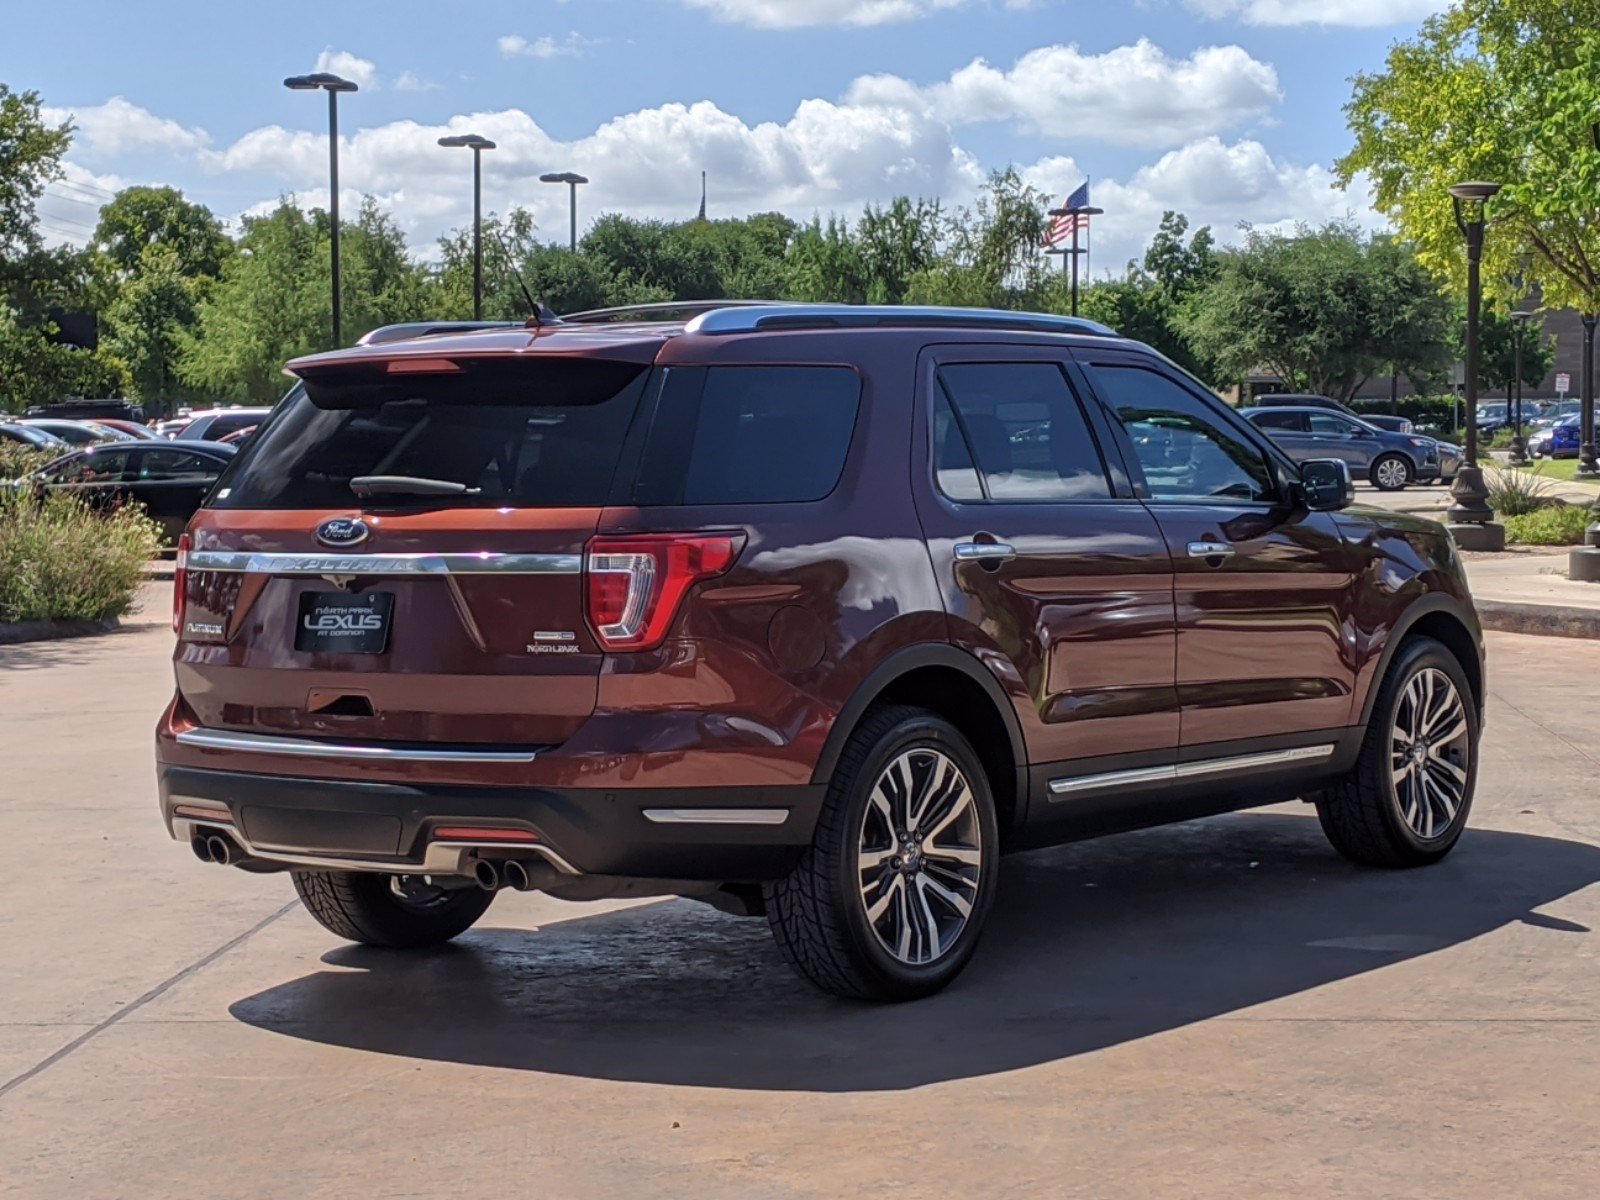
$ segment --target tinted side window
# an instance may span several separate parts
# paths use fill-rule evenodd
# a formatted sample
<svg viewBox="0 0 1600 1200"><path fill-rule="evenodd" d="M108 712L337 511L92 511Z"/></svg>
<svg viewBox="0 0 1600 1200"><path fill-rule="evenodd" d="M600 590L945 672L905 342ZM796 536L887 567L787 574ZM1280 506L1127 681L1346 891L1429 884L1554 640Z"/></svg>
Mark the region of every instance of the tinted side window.
<svg viewBox="0 0 1600 1200"><path fill-rule="evenodd" d="M1345 437L1355 436L1359 428L1355 423L1335 414L1320 412L1308 414L1310 429L1313 434L1326 436Z"/></svg>
<svg viewBox="0 0 1600 1200"><path fill-rule="evenodd" d="M215 477L221 473L221 464L205 456L196 453L173 451L152 451L134 455L135 477L142 481L157 481L168 482L183 481L196 482Z"/></svg>
<svg viewBox="0 0 1600 1200"><path fill-rule="evenodd" d="M1208 404L1164 375L1135 365L1097 364L1093 369L1097 387L1123 422L1144 475L1149 497L1157 499L1207 499L1266 500L1276 498L1272 474L1265 456L1241 434L1230 428Z"/></svg>
<svg viewBox="0 0 1600 1200"><path fill-rule="evenodd" d="M956 422L981 473L986 497L998 501L1109 499L1111 491L1099 450L1082 410L1060 367L1051 363L978 363L945 365L939 369L939 383L954 410Z"/></svg>
<svg viewBox="0 0 1600 1200"><path fill-rule="evenodd" d="M1251 414L1248 419L1259 428L1271 431L1284 431L1297 432L1306 430L1305 418L1303 414L1280 410L1268 410Z"/></svg>
<svg viewBox="0 0 1600 1200"><path fill-rule="evenodd" d="M963 501L983 500L984 492L966 438L956 417L944 389L941 385L936 391L933 435L934 439L935 475L939 491L952 499Z"/></svg>
<svg viewBox="0 0 1600 1200"><path fill-rule="evenodd" d="M731 366L670 369L662 390L635 493L638 503L653 505L802 502L820 500L832 492L841 476L855 425L861 389L859 377L846 366Z"/></svg>
<svg viewBox="0 0 1600 1200"><path fill-rule="evenodd" d="M63 483L101 483L122 481L129 453L125 450L98 450L84 453L65 463L54 472L53 481Z"/></svg>

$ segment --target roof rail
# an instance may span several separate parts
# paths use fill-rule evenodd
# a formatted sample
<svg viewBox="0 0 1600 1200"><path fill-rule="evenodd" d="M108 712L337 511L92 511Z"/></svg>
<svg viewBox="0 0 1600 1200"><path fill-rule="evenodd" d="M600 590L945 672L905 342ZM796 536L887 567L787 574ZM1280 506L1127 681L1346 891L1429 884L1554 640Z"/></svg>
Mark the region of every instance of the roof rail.
<svg viewBox="0 0 1600 1200"><path fill-rule="evenodd" d="M629 319L645 319L668 320L675 316L693 317L706 312L747 307L773 308L790 306L785 302L768 300L713 299L658 302L602 308L561 315L561 322L571 324L597 324Z"/></svg>
<svg viewBox="0 0 1600 1200"><path fill-rule="evenodd" d="M989 309L929 306L897 306L798 304L713 309L696 316L686 326L686 333L729 334L771 330L814 328L896 328L939 327L1120 337L1113 329L1091 320L1057 315Z"/></svg>
<svg viewBox="0 0 1600 1200"><path fill-rule="evenodd" d="M381 326L370 331L357 340L356 344L362 346L383 344L414 338L520 327L520 322L504 321L438 320L400 323Z"/></svg>

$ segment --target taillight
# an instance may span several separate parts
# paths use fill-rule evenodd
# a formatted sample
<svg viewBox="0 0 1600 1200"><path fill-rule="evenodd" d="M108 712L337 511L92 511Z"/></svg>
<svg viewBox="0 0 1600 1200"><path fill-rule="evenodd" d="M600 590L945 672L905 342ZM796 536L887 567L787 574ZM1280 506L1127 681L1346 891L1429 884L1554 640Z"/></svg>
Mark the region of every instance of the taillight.
<svg viewBox="0 0 1600 1200"><path fill-rule="evenodd" d="M621 537L594 537L588 544L585 562L585 578L588 620L602 647L612 651L649 649L666 636L686 592L700 581L723 574L732 567L744 545L744 534L656 534Z"/></svg>
<svg viewBox="0 0 1600 1200"><path fill-rule="evenodd" d="M187 584L188 555L191 545L189 533L183 533L178 540L175 562L172 622L174 634L181 633Z"/></svg>

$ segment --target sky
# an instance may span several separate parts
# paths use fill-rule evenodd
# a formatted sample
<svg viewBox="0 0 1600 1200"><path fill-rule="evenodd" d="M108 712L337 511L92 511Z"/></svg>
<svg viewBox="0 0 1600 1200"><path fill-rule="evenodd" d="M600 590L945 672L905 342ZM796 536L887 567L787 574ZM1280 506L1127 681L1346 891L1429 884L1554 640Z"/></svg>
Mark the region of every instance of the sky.
<svg viewBox="0 0 1600 1200"><path fill-rule="evenodd" d="M269 4L80 1L69 7L0 0L0 82L40 93L50 116L77 124L64 179L50 187L39 209L50 240L86 241L100 203L129 183L169 183L231 222L291 195L304 205L328 203L327 107L323 95L285 90L282 77L323 68L357 81L361 91L340 98L341 202L350 211L368 194L392 212L416 254L432 258L440 233L471 221L470 154L436 146L441 134L481 133L499 144L483 156L485 209L530 208L548 239L566 238L567 188L538 182L542 172L577 170L593 181L579 192L580 227L604 211L680 220L695 215L704 169L712 218L776 209L802 220L907 195L970 203L989 171L1010 165L1058 199L1090 178L1096 275L1138 256L1167 208L1233 242L1242 230L1348 217L1378 227L1364 183L1336 187L1331 164L1350 144L1342 113L1352 74L1380 69L1388 48L1444 4L1439 0L544 0L411 3L407 0L276 0Z"/></svg>

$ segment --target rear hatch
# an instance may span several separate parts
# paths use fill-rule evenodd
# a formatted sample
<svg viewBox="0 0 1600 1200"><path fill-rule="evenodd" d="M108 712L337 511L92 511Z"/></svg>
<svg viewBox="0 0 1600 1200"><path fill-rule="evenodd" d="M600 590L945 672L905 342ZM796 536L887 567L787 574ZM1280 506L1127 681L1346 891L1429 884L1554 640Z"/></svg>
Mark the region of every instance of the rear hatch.
<svg viewBox="0 0 1600 1200"><path fill-rule="evenodd" d="M179 609L178 687L190 719L210 729L359 741L525 747L563 742L593 712L602 655L584 621L582 555L616 478L659 338L561 353L558 334L522 353L476 356L418 343L304 361L296 367L303 380L233 466L191 528Z"/></svg>

